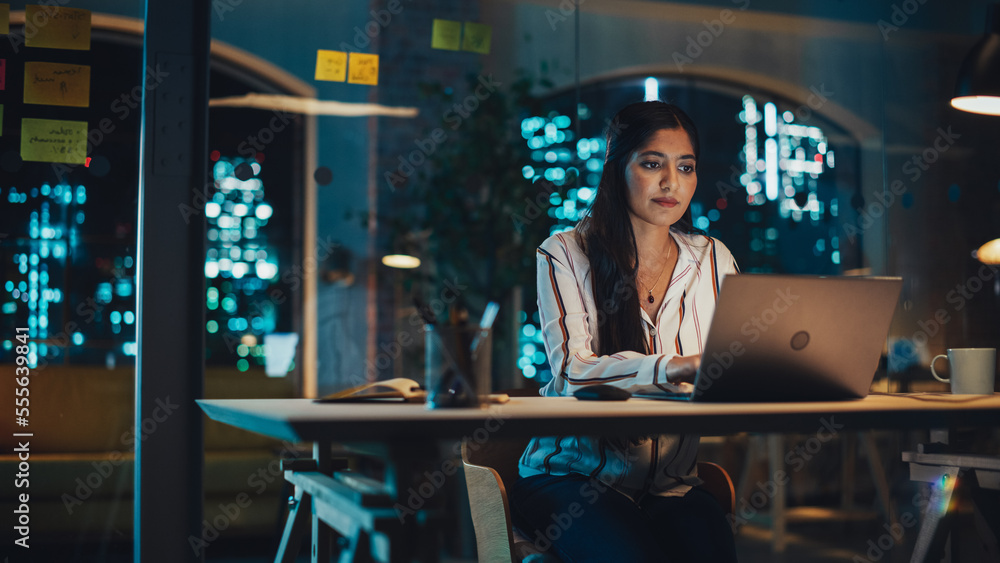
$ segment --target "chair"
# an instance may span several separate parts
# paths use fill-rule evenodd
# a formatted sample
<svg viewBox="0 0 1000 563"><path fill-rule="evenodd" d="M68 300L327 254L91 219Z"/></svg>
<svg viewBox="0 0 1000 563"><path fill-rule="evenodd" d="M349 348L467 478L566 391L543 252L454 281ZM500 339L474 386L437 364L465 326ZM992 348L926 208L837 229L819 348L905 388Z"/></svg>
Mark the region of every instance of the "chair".
<svg viewBox="0 0 1000 563"><path fill-rule="evenodd" d="M522 535L512 526L507 489L518 477L518 461L529 440L506 440L492 438L481 444L462 443L462 457L480 563L518 563L530 557L534 560L556 562L553 556L541 553L528 538ZM727 515L732 515L735 510L735 491L728 473L719 465L706 462L698 462L698 475L705 483L700 486L714 497Z"/></svg>

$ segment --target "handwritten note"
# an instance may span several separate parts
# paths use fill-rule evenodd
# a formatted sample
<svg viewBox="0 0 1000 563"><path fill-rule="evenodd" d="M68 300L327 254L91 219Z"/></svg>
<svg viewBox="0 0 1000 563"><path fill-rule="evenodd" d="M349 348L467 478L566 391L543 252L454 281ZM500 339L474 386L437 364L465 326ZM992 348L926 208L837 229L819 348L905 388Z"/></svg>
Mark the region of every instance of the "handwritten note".
<svg viewBox="0 0 1000 563"><path fill-rule="evenodd" d="M5 90L6 60L4 59L0 59L0 91Z"/></svg>
<svg viewBox="0 0 1000 563"><path fill-rule="evenodd" d="M491 26L484 24L469 22L465 22L462 44L462 50L483 54L489 54L491 41Z"/></svg>
<svg viewBox="0 0 1000 563"><path fill-rule="evenodd" d="M431 46L435 49L452 50L456 51L460 49L460 41L462 26L461 22L441 19L434 19L432 29L432 39Z"/></svg>
<svg viewBox="0 0 1000 563"><path fill-rule="evenodd" d="M347 53L341 51L323 50L317 50L317 60L315 72L315 80L342 82L346 81L347 62Z"/></svg>
<svg viewBox="0 0 1000 563"><path fill-rule="evenodd" d="M24 102L30 104L38 104L81 107L89 107L90 74L91 66L41 62L25 62Z"/></svg>
<svg viewBox="0 0 1000 563"><path fill-rule="evenodd" d="M30 5L26 7L25 23L25 46L32 47L78 50L89 50L91 35L91 11L82 9L51 6Z"/></svg>
<svg viewBox="0 0 1000 563"><path fill-rule="evenodd" d="M0 5L0 34L9 34L9 4L4 3Z"/></svg>
<svg viewBox="0 0 1000 563"><path fill-rule="evenodd" d="M379 55L352 52L349 55L349 73L348 82L354 84L377 85L378 81Z"/></svg>
<svg viewBox="0 0 1000 563"><path fill-rule="evenodd" d="M21 157L24 161L53 162L72 164L84 164L86 160L87 136L87 121L67 121L27 118L23 118L21 126Z"/></svg>

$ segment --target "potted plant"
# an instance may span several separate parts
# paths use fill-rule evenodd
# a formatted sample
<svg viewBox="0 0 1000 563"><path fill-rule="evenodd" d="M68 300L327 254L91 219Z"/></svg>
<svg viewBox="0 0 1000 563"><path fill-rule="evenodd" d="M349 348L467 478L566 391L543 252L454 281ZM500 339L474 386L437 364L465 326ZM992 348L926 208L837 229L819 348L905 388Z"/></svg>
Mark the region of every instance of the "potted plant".
<svg viewBox="0 0 1000 563"><path fill-rule="evenodd" d="M449 286L460 294L446 315L449 321L472 312L470 322L476 323L489 300L501 303L501 313L493 330L493 374L514 374L522 305L519 288L535 286L535 248L548 235L551 219L537 206L538 194L554 190L550 183L544 186L524 177L523 168L531 162L531 153L520 133L522 120L540 112L540 101L530 94L535 81L522 72L513 82L485 89L482 75L468 75L468 91L460 95L440 84L421 84L421 93L431 105L437 105L440 121L430 127L447 131L447 136L428 157L428 162L405 184L397 189L394 209L380 218L395 246L413 246L413 240L419 241L426 266L410 275L407 285L432 300ZM495 386L510 387L515 380L495 380Z"/></svg>

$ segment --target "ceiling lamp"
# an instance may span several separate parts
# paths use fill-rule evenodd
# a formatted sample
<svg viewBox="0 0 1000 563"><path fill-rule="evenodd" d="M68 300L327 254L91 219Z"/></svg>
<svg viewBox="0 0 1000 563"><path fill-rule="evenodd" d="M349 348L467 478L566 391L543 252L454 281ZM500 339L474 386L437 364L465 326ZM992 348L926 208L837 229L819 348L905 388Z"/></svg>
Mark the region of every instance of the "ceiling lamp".
<svg viewBox="0 0 1000 563"><path fill-rule="evenodd" d="M973 47L964 60L959 71L955 93L950 105L960 110L975 113L1000 116L1000 3L993 3L988 8L986 22L986 32L982 39Z"/></svg>
<svg viewBox="0 0 1000 563"><path fill-rule="evenodd" d="M402 269L411 269L419 267L421 263L420 259L413 256L401 254L394 254L390 255L387 255L382 258L382 262L385 266Z"/></svg>
<svg viewBox="0 0 1000 563"><path fill-rule="evenodd" d="M994 239L981 246L975 253L975 258L985 264L989 264L993 265L1000 264L1000 239Z"/></svg>

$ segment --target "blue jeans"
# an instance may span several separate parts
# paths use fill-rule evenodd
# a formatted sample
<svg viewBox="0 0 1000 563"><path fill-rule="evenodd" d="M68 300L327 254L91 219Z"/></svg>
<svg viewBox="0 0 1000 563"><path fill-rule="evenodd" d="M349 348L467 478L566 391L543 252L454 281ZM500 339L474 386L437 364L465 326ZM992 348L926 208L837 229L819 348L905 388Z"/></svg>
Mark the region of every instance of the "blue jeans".
<svg viewBox="0 0 1000 563"><path fill-rule="evenodd" d="M517 479L511 489L509 497L514 525L531 538L536 548L549 551L565 563L586 562L643 562L724 563L737 561L734 538L723 511L711 495L700 489L693 489L682 497L661 497L648 495L637 504L625 495L595 479L576 473L563 476L540 475Z"/></svg>

